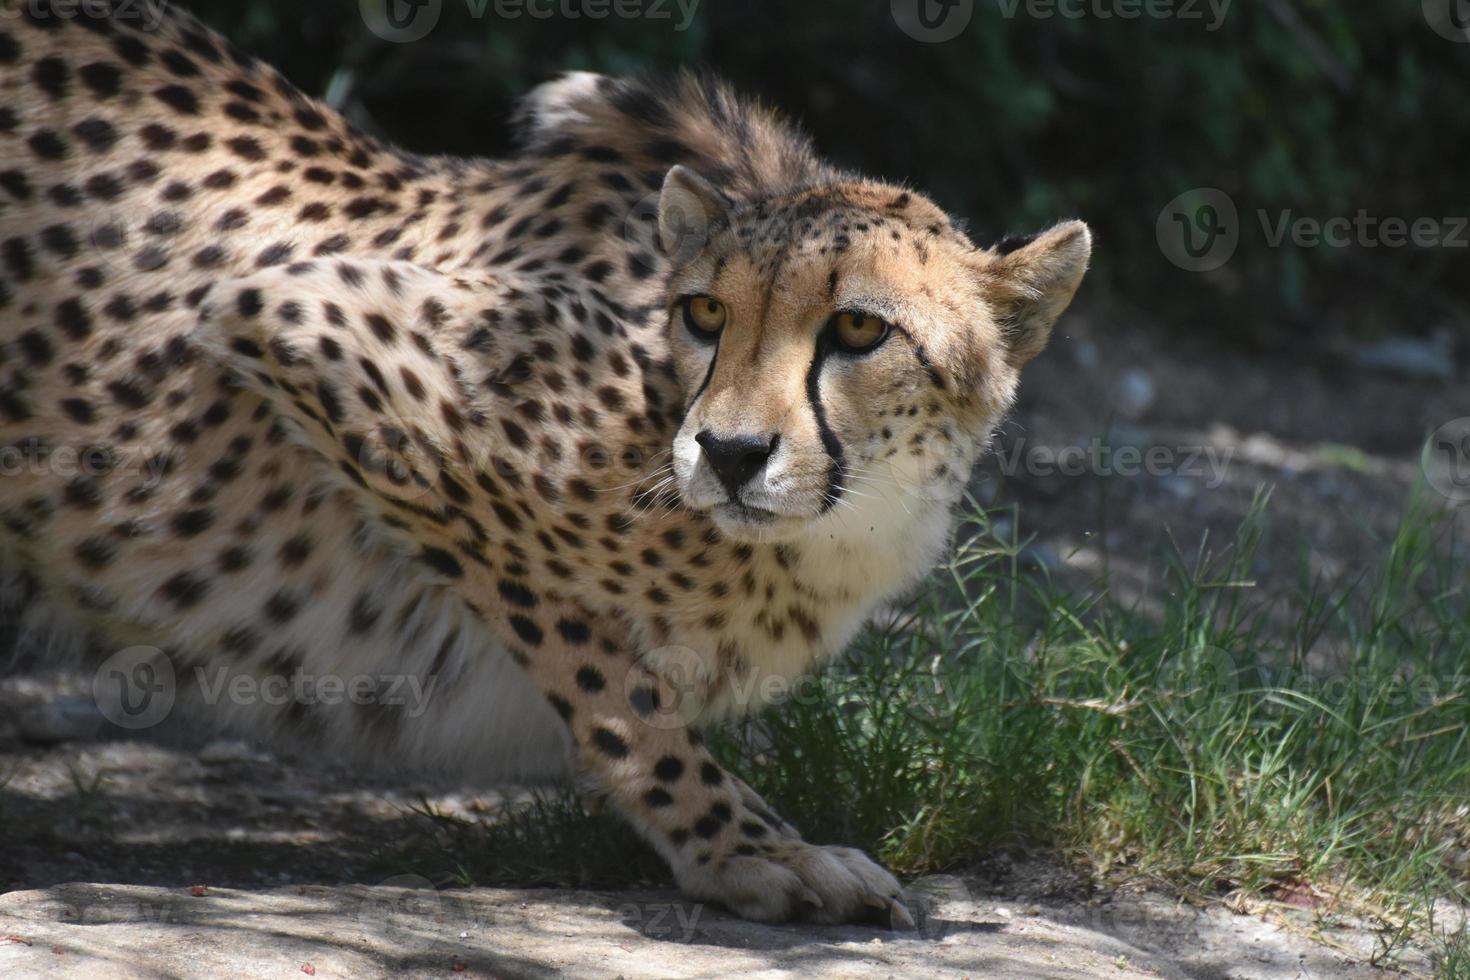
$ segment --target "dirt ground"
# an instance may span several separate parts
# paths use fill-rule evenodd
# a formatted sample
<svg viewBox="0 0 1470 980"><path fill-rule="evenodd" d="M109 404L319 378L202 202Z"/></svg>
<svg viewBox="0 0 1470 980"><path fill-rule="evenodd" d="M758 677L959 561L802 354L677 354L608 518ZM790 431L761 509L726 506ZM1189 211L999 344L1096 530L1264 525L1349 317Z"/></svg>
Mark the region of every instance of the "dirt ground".
<svg viewBox="0 0 1470 980"><path fill-rule="evenodd" d="M1083 978L1195 977L1246 980L1328 977L1358 980L1399 974L1374 965L1380 935L1358 923L1282 906L1196 908L1147 889L1106 886L1046 860L1000 856L964 874L928 876L907 882L919 929L904 934L870 926L765 926L748 923L667 890L612 892L488 888L435 890L423 879L374 871L372 856L404 833L406 807L423 797L443 812L465 815L493 811L506 797L419 780L365 780L360 773L296 765L234 740L172 747L129 739L42 746L8 745L0 759L15 774L0 800L5 835L0 867L0 975L8 977L290 976L311 967L315 976L632 977L725 977L734 973L774 977L937 976ZM1410 949L1396 965L1419 973L1429 968L1423 953Z"/></svg>
<svg viewBox="0 0 1470 980"><path fill-rule="evenodd" d="M617 910L678 902L675 896L495 892L432 893L434 903L463 903L465 928L417 940L416 957L394 959L392 931L328 946L338 921L359 922L366 888L381 884L371 857L402 833L403 810L423 794L450 814L492 812L506 797L486 790L299 766L241 742L217 739L181 727L155 730L149 743L109 737L89 712L80 677L0 666L0 975L87 975L120 948L140 976L173 975L192 955L179 936L230 946L219 917L262 930L291 950L257 975L289 975L310 963L324 975L453 975L459 963L471 975L727 975L734 968L772 976L898 975L926 971L948 976L1122 976L1277 977L1371 976L1375 935L1345 924L1187 908L1154 893L1121 894L1048 865L988 867L942 882L940 901L958 903L933 921L965 923L939 937L899 938L885 932L754 927L696 905L704 919L673 944ZM1118 328L1127 318L1115 310L1077 313L1026 377L1019 409L974 483L981 500L1020 504L1023 535L1036 535L1028 555L1068 587L1087 588L1106 570L1119 597L1146 606L1157 589L1168 535L1190 554L1202 540L1227 542L1262 484L1273 485L1266 535L1251 572L1263 596L1295 588L1305 570L1331 579L1363 571L1395 526L1411 486L1423 478L1420 449L1427 433L1470 412L1470 374L1461 363L1447 380L1356 368L1347 352L1306 351L1263 361L1190 338ZM107 937L74 912L110 905L181 910ZM1099 447L1083 465L1062 473L1056 455L1069 447ZM1134 474L1125 446L1157 460ZM1336 948L1302 938L1308 927L1320 927ZM321 916L317 945L297 926ZM132 920L104 916L92 924L116 930ZM1458 508L1459 528L1470 532L1470 507ZM222 963L244 969L243 947ZM63 886L90 882L85 894Z"/></svg>

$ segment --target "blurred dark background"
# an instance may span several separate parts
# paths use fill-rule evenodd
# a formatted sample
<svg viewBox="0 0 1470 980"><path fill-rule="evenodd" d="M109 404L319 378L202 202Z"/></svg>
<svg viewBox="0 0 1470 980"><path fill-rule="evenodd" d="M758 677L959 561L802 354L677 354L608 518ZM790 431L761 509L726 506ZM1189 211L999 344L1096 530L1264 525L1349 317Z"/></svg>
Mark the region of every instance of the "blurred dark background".
<svg viewBox="0 0 1470 980"><path fill-rule="evenodd" d="M1465 0L1234 0L1176 0L1030 0L830 0L807 2L728 0L664 0L499 0L200 0L195 10L316 96L326 96L361 124L416 151L488 156L504 152L511 107L529 88L566 68L625 73L706 65L799 120L833 161L886 178L910 181L964 219L980 242L1075 215L1092 222L1100 245L1086 299L1112 301L1140 322L1254 348L1305 350L1308 343L1364 343L1385 336L1435 338L1440 349L1465 357L1470 283L1470 230L1457 225L1470 211L1469 38L1454 31L1455 13L1470 17ZM1180 269L1157 240L1159 215L1177 196L1197 188L1223 189L1238 209L1239 246L1229 262L1205 273ZM1431 219L1446 245L1387 247L1374 231L1345 246L1270 244L1271 229L1285 219L1355 217L1363 210L1372 219ZM402 16L436 17L432 31L408 44L379 37L385 3ZM938 28L928 33L911 13L918 2ZM1169 16L1122 16L1151 6Z"/></svg>

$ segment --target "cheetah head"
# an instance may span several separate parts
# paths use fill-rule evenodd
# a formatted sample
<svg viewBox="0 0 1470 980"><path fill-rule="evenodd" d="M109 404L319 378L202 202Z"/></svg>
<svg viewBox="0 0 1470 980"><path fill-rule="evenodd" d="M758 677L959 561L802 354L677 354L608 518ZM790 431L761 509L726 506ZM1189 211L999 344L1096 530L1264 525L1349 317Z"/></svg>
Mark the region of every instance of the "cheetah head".
<svg viewBox="0 0 1470 980"><path fill-rule="evenodd" d="M693 171L675 166L665 180L659 207L659 233L672 265L667 307L670 344L685 397L686 414L673 445L673 470L684 505L708 513L726 535L743 541L785 541L809 535L850 539L948 508L962 493L975 459L1013 398L1021 368L1040 352L1083 278L1092 245L1087 226L1075 221L988 249L976 248L933 203L900 188L867 182L838 182L739 207Z"/></svg>

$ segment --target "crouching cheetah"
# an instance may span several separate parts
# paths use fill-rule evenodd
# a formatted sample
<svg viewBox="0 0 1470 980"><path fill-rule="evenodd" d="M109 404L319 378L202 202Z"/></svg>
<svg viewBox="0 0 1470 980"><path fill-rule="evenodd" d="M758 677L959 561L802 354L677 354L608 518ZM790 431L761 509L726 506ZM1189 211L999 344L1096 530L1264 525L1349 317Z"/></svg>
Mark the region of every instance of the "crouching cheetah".
<svg viewBox="0 0 1470 980"><path fill-rule="evenodd" d="M375 141L186 14L170 13L154 31L92 5L29 3L0 22L0 543L8 615L59 652L62 637L91 658L137 649L225 720L339 757L388 758L510 779L589 776L671 866L682 889L753 919L843 921L877 912L905 925L899 882L858 850L810 845L710 756L699 726L759 706L771 684L820 666L844 646L875 605L918 580L940 555L972 463L1083 277L1091 236L1078 221L982 250L919 193L833 170L777 118L702 77L649 84L574 73L532 92L518 119L518 155L502 161L417 157ZM387 696L405 678L424 702Z"/></svg>

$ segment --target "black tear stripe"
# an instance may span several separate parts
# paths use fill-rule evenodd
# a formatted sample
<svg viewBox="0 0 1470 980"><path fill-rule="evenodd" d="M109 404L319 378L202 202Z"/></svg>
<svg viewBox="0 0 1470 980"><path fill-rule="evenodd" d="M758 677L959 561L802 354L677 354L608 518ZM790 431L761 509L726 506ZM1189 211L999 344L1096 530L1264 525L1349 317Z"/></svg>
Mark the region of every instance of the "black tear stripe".
<svg viewBox="0 0 1470 980"><path fill-rule="evenodd" d="M708 386L712 378L718 356L720 341L724 335L722 330L721 335L716 339L709 366L705 376L699 387L689 401L687 410L692 409Z"/></svg>
<svg viewBox="0 0 1470 980"><path fill-rule="evenodd" d="M845 455L841 444L829 424L819 394L821 368L834 347L824 339L818 343L806 380L808 400L818 427L823 446L831 461L828 473L828 485L820 514L825 514L836 506L843 491L840 481L845 468Z"/></svg>

